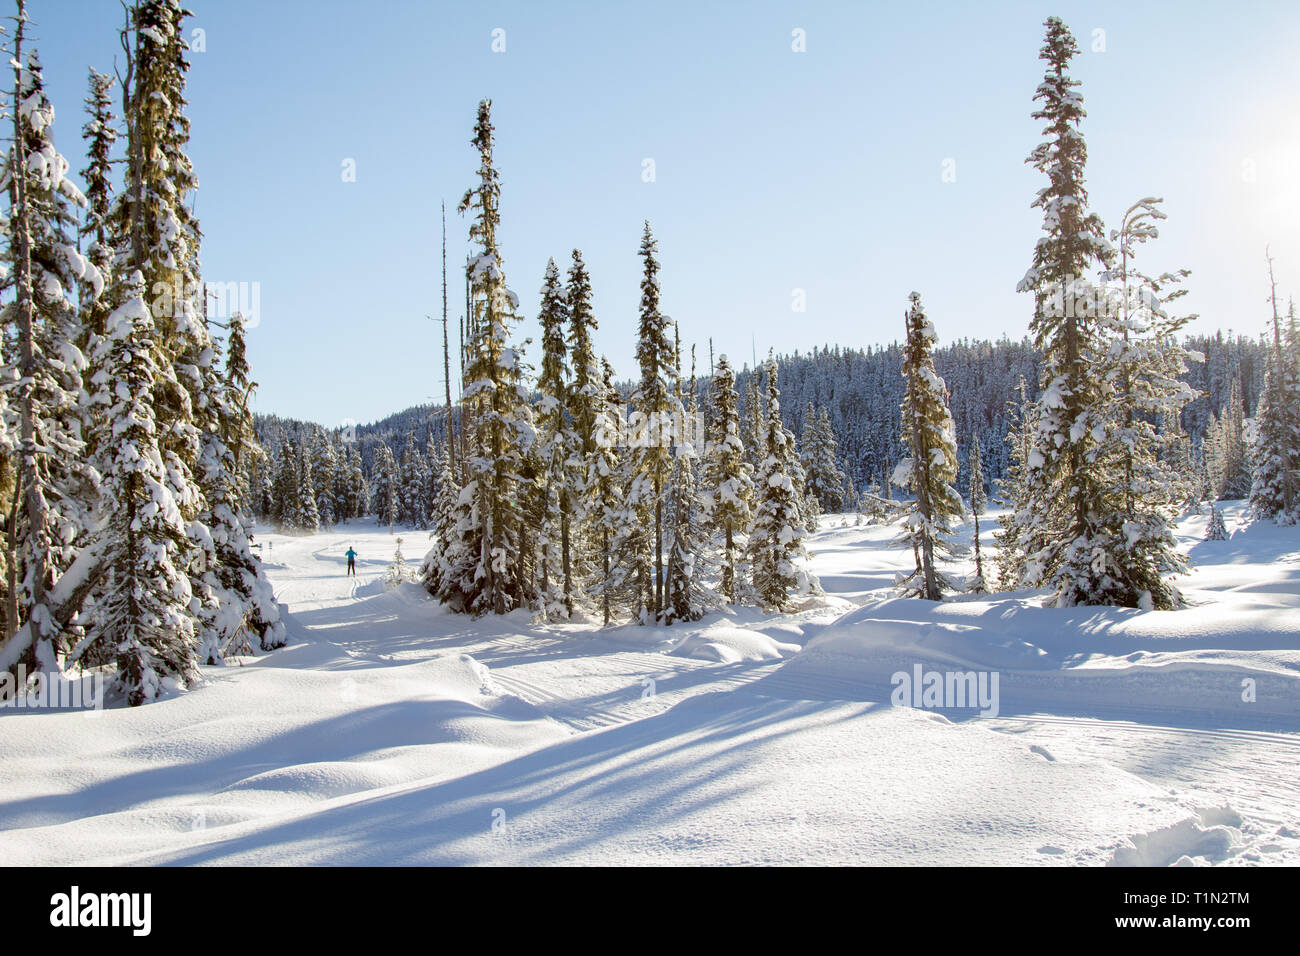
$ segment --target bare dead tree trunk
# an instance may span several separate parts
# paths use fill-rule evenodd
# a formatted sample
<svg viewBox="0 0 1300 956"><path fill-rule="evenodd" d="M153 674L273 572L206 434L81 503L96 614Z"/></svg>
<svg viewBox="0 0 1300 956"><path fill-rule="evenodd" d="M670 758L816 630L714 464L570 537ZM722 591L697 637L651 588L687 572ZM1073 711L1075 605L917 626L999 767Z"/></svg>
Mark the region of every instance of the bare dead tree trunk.
<svg viewBox="0 0 1300 956"><path fill-rule="evenodd" d="M609 533L607 529L602 529L603 583L603 622L605 626L609 625L611 618L611 602L608 583L611 569Z"/></svg>
<svg viewBox="0 0 1300 956"><path fill-rule="evenodd" d="M448 329L448 299L446 249L445 201L442 205L442 295L443 315L445 404L447 419L447 442L451 471L454 475L456 469L455 436L451 398Z"/></svg>
<svg viewBox="0 0 1300 956"><path fill-rule="evenodd" d="M1274 275L1273 259L1266 248L1266 257L1268 265L1271 293L1271 302L1273 318L1273 328L1277 375L1284 382L1283 374L1286 366L1286 358L1280 335L1280 319L1277 303L1276 281ZM1283 507L1288 514L1292 512L1295 497L1294 478L1291 468L1285 466L1281 469L1282 485Z"/></svg>

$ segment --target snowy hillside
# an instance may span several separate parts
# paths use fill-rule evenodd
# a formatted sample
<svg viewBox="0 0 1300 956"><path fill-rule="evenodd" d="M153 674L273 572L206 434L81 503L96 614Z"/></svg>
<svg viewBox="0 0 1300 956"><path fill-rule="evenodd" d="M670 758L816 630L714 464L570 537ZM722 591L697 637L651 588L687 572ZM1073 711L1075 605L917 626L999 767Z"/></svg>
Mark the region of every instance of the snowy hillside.
<svg viewBox="0 0 1300 956"><path fill-rule="evenodd" d="M474 619L446 612L414 584L385 588L395 539L370 523L310 536L258 535L270 579L288 609L289 646L277 653L203 669L204 685L145 707L86 713L0 710L0 861L10 864L238 863L315 864L531 863L558 864L882 863L887 864L1300 864L1300 548L1300 531L1255 524L1223 542L1202 543L1205 518L1188 518L1178 529L1196 567L1179 582L1191 607L1168 613L1096 608L1046 610L1027 593L930 603L892 597L894 575L911 570L912 554L892 544L897 526L858 525L852 517L825 517L809 545L828 597L787 616L743 609L668 628L533 624L523 612ZM984 669L999 675L998 714L890 706L892 673ZM403 534L407 559L423 550L423 532ZM344 551L358 551L357 577L345 577ZM1242 702L1244 679L1254 680L1255 702ZM1227 507L1228 528L1235 529L1241 509ZM964 554L948 570L969 571Z"/></svg>

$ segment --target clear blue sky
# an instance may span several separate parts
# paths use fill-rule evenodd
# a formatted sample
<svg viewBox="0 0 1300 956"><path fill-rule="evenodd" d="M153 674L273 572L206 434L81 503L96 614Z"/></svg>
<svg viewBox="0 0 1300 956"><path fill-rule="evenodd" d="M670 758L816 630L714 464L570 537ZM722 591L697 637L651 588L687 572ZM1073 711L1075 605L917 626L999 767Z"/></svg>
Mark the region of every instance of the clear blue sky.
<svg viewBox="0 0 1300 956"><path fill-rule="evenodd" d="M538 291L549 255L566 268L571 248L581 247L592 274L602 348L625 377L633 373L641 220L649 218L660 242L664 307L707 360L707 340L736 359L833 343L857 347L897 340L909 291L919 290L942 338L1022 336L1032 305L1013 289L1028 265L1041 219L1028 205L1043 179L1023 161L1040 137L1030 101L1041 74L1042 20L1055 12L1073 28L1082 50L1072 71L1083 83L1092 206L1111 224L1134 199L1160 194L1170 217L1144 265L1193 269L1187 308L1202 315L1198 328L1260 333L1267 318L1264 247L1271 243L1283 294L1300 290L1300 3L892 3L845 2L478 3L191 0L207 50L193 55L189 91L205 279L260 283L260 324L249 334L259 410L334 424L365 421L442 396L441 333L424 315L440 313L439 200L448 202L449 264L464 260L466 223L454 210L477 165L469 140L478 99L492 97L503 193L501 239L508 283L519 293L535 340ZM29 0L57 118L55 140L78 170L86 66L112 68L122 12L116 0ZM793 289L806 290L807 312L792 311ZM806 53L790 49L795 28L806 30ZM495 28L505 29L506 52L491 51ZM656 163L656 182L641 181L644 158ZM356 182L342 182L342 162L356 161ZM453 322L464 293L452 273ZM942 181L945 159L955 160L956 182ZM1104 52L1092 52L1096 29L1104 30Z"/></svg>

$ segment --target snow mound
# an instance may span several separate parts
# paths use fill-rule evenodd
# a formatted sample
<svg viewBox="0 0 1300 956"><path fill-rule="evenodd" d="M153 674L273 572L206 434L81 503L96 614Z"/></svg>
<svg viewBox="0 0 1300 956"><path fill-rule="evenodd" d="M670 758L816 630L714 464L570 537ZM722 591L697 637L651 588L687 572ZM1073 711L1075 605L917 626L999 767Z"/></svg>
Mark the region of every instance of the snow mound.
<svg viewBox="0 0 1300 956"><path fill-rule="evenodd" d="M894 686L894 675L921 666L928 671L988 672L999 676L1002 709L1065 708L1071 712L1187 712L1192 700L1199 715L1228 715L1247 720L1300 720L1300 644L1293 633L1254 632L1244 637L1221 632L1213 621L1202 620L1198 631L1192 630L1188 612L1145 612L1109 607L1046 609L1004 598L936 604L913 599L880 600L850 612L820 630L799 655L763 681L767 691L793 699L887 700ZM1171 614L1189 626L1183 637L1173 636Z"/></svg>
<svg viewBox="0 0 1300 956"><path fill-rule="evenodd" d="M779 660L799 652L799 645L780 642L768 636L755 631L724 624L710 626L700 633L688 635L676 644L668 653L675 655L715 661L726 664L761 661Z"/></svg>
<svg viewBox="0 0 1300 956"><path fill-rule="evenodd" d="M337 761L326 761L280 768L250 776L226 788L225 791L249 790L264 790L284 794L297 794L320 798L330 798L394 785L404 782L402 774L395 769L382 764L360 763Z"/></svg>
<svg viewBox="0 0 1300 956"><path fill-rule="evenodd" d="M1242 818L1229 808L1215 808L1198 812L1196 816L1149 832L1133 835L1116 848L1107 865L1117 867L1186 866L1208 865L1221 862L1229 857L1241 842Z"/></svg>
<svg viewBox="0 0 1300 956"><path fill-rule="evenodd" d="M873 656L880 653L902 653L930 660L995 667L1036 668L1053 666L1044 649L1025 640L970 624L926 621L881 619L877 607L865 607L845 615L805 647L806 652L855 656Z"/></svg>

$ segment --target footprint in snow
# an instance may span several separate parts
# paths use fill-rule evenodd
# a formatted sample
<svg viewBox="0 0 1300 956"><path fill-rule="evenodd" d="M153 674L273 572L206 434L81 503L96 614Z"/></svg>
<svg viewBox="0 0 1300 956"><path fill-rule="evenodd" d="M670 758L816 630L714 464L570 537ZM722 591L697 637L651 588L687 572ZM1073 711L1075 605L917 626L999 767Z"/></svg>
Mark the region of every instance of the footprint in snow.
<svg viewBox="0 0 1300 956"><path fill-rule="evenodd" d="M1045 748L1038 745L1031 745L1029 749L1033 753L1037 754L1050 762L1055 762L1055 757Z"/></svg>

